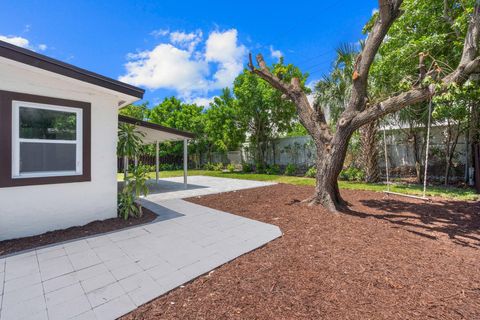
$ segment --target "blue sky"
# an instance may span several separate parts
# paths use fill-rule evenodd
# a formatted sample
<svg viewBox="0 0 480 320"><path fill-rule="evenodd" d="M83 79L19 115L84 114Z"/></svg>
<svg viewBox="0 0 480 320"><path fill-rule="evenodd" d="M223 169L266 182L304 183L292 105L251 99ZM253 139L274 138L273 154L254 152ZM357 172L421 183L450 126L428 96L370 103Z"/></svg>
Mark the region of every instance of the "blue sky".
<svg viewBox="0 0 480 320"><path fill-rule="evenodd" d="M101 74L137 85L146 89L145 99L153 104L168 96L175 95L185 101L205 104L225 86L230 86L233 80L246 64L248 52L262 53L269 62L274 62L281 54L287 63L293 63L310 74L309 81L315 81L330 70L336 47L341 43L354 42L363 37L361 29L379 3L374 0L316 1L295 1L293 8L281 2L271 3L267 1L94 1L27 1L2 1L0 16L0 38Z"/></svg>

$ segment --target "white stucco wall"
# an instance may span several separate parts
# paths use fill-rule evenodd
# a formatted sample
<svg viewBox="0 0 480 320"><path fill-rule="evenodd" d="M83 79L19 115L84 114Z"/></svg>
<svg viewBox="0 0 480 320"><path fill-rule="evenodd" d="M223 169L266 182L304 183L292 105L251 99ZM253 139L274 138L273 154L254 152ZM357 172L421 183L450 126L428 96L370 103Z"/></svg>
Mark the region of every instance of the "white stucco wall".
<svg viewBox="0 0 480 320"><path fill-rule="evenodd" d="M83 101L91 103L91 181L87 182L31 186L7 188L0 188L0 240L40 234L48 231L86 224L91 221L107 219L117 215L116 209L117 195L116 170L117 114L119 98L108 92L104 92L99 88L41 70L11 62L0 57L0 90L4 90L60 98Z"/></svg>

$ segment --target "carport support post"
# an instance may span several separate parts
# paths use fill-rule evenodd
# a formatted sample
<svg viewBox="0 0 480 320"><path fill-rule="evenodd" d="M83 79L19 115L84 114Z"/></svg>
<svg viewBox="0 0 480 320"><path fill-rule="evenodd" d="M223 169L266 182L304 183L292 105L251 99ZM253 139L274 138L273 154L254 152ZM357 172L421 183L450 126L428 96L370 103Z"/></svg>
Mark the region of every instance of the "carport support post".
<svg viewBox="0 0 480 320"><path fill-rule="evenodd" d="M186 139L184 139L183 147L184 151L183 158L184 179L184 188L187 189L187 179L188 161L188 140Z"/></svg>
<svg viewBox="0 0 480 320"><path fill-rule="evenodd" d="M156 167L156 182L158 185L159 177L159 143L160 142L156 141L156 155L155 159Z"/></svg>

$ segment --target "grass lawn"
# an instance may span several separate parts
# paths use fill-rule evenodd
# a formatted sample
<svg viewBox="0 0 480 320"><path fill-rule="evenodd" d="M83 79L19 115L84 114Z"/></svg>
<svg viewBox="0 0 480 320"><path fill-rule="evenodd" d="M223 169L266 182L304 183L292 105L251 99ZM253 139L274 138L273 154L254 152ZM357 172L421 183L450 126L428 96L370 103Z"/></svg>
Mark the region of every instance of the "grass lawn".
<svg viewBox="0 0 480 320"><path fill-rule="evenodd" d="M234 173L200 170L189 170L188 175L191 176L198 175L219 177L263 181L268 181L296 185L303 185L314 186L316 181L312 178L287 176L281 175L273 175L249 173ZM427 196L431 196L470 201L480 200L480 196L472 189L464 189L451 187L435 186L431 186L427 188ZM339 181L339 185L341 189L354 190L363 190L381 192L386 189L384 184L374 184L357 182ZM390 191L413 195L422 195L423 186L419 185L414 185L396 184L391 186ZM178 170L174 171L160 171L160 178L175 177L183 176L183 170ZM123 174L118 174L118 180L123 180ZM155 172L151 172L150 177L155 179Z"/></svg>

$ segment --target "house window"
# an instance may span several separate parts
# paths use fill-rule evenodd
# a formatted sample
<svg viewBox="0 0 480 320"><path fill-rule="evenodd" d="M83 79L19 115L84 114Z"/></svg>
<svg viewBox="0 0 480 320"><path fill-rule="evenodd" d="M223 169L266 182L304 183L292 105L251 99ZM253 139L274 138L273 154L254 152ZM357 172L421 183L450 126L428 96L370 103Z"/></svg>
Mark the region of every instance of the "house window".
<svg viewBox="0 0 480 320"><path fill-rule="evenodd" d="M82 108L76 108L20 101L12 101L12 178L16 179L38 177L82 175Z"/></svg>
<svg viewBox="0 0 480 320"><path fill-rule="evenodd" d="M73 183L91 181L91 104L88 102L71 100L0 90L0 188L52 184Z"/></svg>

